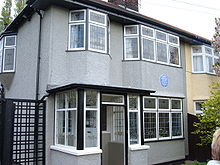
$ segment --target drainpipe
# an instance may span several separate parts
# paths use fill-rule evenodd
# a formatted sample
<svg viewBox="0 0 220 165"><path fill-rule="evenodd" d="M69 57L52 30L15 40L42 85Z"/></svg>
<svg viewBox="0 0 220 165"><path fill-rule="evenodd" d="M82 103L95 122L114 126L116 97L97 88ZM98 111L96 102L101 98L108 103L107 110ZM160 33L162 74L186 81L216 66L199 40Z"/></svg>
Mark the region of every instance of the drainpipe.
<svg viewBox="0 0 220 165"><path fill-rule="evenodd" d="M38 46L38 50L37 65L36 80L36 94L35 98L37 102L39 99L39 87L40 71L40 62L41 56L40 58L41 52L41 38L42 24L42 20L43 16L40 10L37 9L36 11L40 18L39 27L39 31Z"/></svg>

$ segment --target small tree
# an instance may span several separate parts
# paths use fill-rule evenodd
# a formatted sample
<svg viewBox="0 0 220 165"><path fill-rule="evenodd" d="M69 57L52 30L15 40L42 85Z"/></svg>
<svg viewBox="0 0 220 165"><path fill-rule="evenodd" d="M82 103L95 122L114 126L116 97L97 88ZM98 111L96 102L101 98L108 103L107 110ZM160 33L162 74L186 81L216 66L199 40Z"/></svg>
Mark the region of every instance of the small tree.
<svg viewBox="0 0 220 165"><path fill-rule="evenodd" d="M215 52L219 53L220 51L220 18L217 19L216 17L215 22L216 22L215 33L213 37L214 37L213 42L212 40L212 45L214 49ZM220 76L220 58L219 58L216 64L215 63L213 67L217 75Z"/></svg>
<svg viewBox="0 0 220 165"><path fill-rule="evenodd" d="M5 0L4 3L3 7L2 8L0 19L0 32L4 30L11 22L12 21L11 12L12 4L12 0Z"/></svg>
<svg viewBox="0 0 220 165"><path fill-rule="evenodd" d="M214 82L213 82L211 86L212 90L211 91L211 95L209 99L202 105L203 109L203 113L202 115L198 115L199 122L195 122L194 125L196 128L196 130L192 133L200 135L200 143L197 145L206 145L211 143L213 134L217 128L220 128L220 83Z"/></svg>
<svg viewBox="0 0 220 165"><path fill-rule="evenodd" d="M15 13L14 17L16 17L22 10L25 6L26 4L26 0L15 0L15 7L14 11L15 9Z"/></svg>

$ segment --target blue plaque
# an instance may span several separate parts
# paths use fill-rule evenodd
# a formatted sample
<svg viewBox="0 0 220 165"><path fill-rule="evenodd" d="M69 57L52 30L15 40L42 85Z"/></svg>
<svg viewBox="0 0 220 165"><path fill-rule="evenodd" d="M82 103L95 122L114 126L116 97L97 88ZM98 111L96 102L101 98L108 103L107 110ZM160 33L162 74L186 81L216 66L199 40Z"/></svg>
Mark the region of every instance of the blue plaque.
<svg viewBox="0 0 220 165"><path fill-rule="evenodd" d="M168 86L168 76L166 75L161 75L160 78L160 82L161 86L166 87Z"/></svg>

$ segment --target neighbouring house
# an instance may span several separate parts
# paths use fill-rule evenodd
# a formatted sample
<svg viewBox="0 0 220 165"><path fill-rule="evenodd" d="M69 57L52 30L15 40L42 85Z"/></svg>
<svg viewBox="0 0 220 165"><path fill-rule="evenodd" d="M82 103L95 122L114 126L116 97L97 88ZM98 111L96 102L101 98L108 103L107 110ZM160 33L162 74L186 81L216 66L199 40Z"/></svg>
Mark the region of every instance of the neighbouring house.
<svg viewBox="0 0 220 165"><path fill-rule="evenodd" d="M138 13L138 0L132 1L112 0L108 2L96 0L30 0L24 9L6 29L1 35L0 50L1 69L0 79L5 89L5 98L18 99L46 100L46 123L45 127L46 133L44 164L49 165L108 165L112 164L119 165L132 165L137 164L142 165L164 163L184 159L188 154L186 73L188 68L187 59L192 57L191 49L193 45L210 45L210 41L203 38L162 22L145 16ZM18 163L26 162L27 153L13 152ZM20 147L26 148L29 144L20 142Z"/></svg>

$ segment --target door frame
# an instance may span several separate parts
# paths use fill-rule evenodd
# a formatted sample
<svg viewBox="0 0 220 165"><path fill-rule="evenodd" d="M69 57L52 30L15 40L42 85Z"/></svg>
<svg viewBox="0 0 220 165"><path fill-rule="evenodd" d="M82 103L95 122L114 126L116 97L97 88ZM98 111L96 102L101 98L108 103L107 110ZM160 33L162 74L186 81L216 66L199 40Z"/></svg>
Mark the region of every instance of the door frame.
<svg viewBox="0 0 220 165"><path fill-rule="evenodd" d="M124 153L125 151L124 158L124 163L125 161L124 165L128 165L128 116L127 99L127 94L123 93L115 93L111 92L111 93L100 92L100 147L102 150L102 112L103 108L107 108L107 106L115 106L124 107L124 112L125 124L124 122L125 127L125 131L124 148ZM102 104L102 94L108 94L123 95L124 97L124 105L112 104ZM101 165L102 165L102 159L101 161Z"/></svg>

